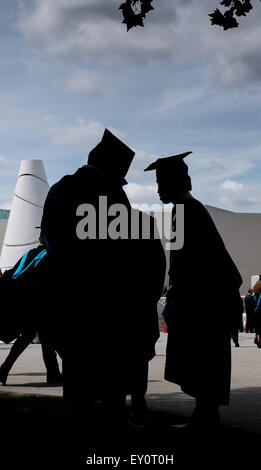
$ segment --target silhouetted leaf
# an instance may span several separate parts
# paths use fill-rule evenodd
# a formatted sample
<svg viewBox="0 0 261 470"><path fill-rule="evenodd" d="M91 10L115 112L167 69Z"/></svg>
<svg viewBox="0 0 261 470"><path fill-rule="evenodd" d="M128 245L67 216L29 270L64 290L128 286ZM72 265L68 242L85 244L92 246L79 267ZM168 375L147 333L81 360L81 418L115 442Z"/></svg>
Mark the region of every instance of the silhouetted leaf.
<svg viewBox="0 0 261 470"><path fill-rule="evenodd" d="M247 13L253 8L251 4L250 0L246 0L243 2L236 0L235 3L235 14L238 16L246 16Z"/></svg>
<svg viewBox="0 0 261 470"><path fill-rule="evenodd" d="M133 27L139 26L144 27L143 19L149 11L154 10L151 4L153 0L127 0L118 7L123 11L122 12L124 20L123 21L127 26L127 32Z"/></svg>
<svg viewBox="0 0 261 470"><path fill-rule="evenodd" d="M224 13L224 14L218 9L216 9L213 13L209 15L211 19L212 25L216 25L221 26L225 30L237 27L239 25L237 21L233 16L234 12L234 8L232 6L231 8Z"/></svg>
<svg viewBox="0 0 261 470"><path fill-rule="evenodd" d="M122 5L118 8L122 10L122 12L124 19L127 18L128 18L133 15L134 15L134 13L133 11L130 3L124 2L126 3L120 4Z"/></svg>
<svg viewBox="0 0 261 470"><path fill-rule="evenodd" d="M233 16L233 9L226 11L224 15L225 20L223 26L224 30L225 30L237 27L239 26L239 24L235 18Z"/></svg>
<svg viewBox="0 0 261 470"><path fill-rule="evenodd" d="M214 25L223 26L225 21L225 20L224 16L219 9L217 9L211 14L208 15L210 16L212 25Z"/></svg>
<svg viewBox="0 0 261 470"><path fill-rule="evenodd" d="M127 25L127 31L128 31L133 27L139 26L143 27L144 26L143 22L143 18L141 14L134 14L122 21Z"/></svg>
<svg viewBox="0 0 261 470"><path fill-rule="evenodd" d="M226 7L228 7L232 5L233 4L233 0L222 0L224 1L220 2L220 4Z"/></svg>
<svg viewBox="0 0 261 470"><path fill-rule="evenodd" d="M209 14L212 25L217 25L221 27L225 30L238 27L239 24L234 15L239 16L237 17L245 16L253 9L252 0L219 0L219 4L223 7L223 13L218 7L213 13ZM123 21L127 26L127 31L133 27L140 26L144 26L143 20L150 11L154 10L152 4L153 0L125 0L119 7L122 11ZM187 8L189 8L188 4Z"/></svg>
<svg viewBox="0 0 261 470"><path fill-rule="evenodd" d="M141 14L145 17L148 12L154 10L154 9L151 4L152 2L152 0L143 0L142 4L141 5Z"/></svg>

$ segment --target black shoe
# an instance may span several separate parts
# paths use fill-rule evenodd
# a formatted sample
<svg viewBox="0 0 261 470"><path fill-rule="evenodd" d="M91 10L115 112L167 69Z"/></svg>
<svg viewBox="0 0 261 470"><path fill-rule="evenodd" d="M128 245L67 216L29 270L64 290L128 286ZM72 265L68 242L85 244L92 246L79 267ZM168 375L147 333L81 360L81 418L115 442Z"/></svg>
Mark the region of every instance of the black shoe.
<svg viewBox="0 0 261 470"><path fill-rule="evenodd" d="M4 385L6 385L7 378L8 376L8 372L10 371L6 371L3 367L2 365L0 368L0 382Z"/></svg>
<svg viewBox="0 0 261 470"><path fill-rule="evenodd" d="M196 432L205 433L209 431L212 432L216 432L220 427L220 418L219 411L212 407L205 407L203 408L196 406L192 414L187 423L174 425L172 427L178 430L189 432L198 433Z"/></svg>
<svg viewBox="0 0 261 470"><path fill-rule="evenodd" d="M202 433L206 434L215 432L219 431L220 427L220 423L219 420L213 419L215 420L195 420L192 418L187 422L183 424L177 424L171 425L172 428L178 431L180 431L186 433L194 433L192 434Z"/></svg>
<svg viewBox="0 0 261 470"><path fill-rule="evenodd" d="M235 343L235 347L240 347L239 343L237 343L239 342Z"/></svg>
<svg viewBox="0 0 261 470"><path fill-rule="evenodd" d="M178 430L185 431L189 431L190 429L190 423L188 422L181 424L171 424L171 428Z"/></svg>

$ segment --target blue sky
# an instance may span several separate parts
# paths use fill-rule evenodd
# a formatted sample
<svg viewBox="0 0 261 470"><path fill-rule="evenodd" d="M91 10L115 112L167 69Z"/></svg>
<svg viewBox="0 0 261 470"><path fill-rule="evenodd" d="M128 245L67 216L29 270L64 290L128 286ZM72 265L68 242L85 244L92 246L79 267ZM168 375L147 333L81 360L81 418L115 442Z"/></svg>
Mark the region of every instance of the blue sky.
<svg viewBox="0 0 261 470"><path fill-rule="evenodd" d="M72 173L86 161L89 151L100 139L106 126L137 152L127 178L130 184L125 188L132 203L158 203L154 173L143 173L143 168L156 158L192 150L193 154L187 158L193 183L193 194L203 202L230 210L245 212L261 212L261 133L261 57L260 42L261 6L259 1L254 0L255 9L246 18L242 18L240 29L227 31L211 26L208 16L217 5L217 0L154 0L155 10L148 15L144 28L134 28L127 33L121 22L120 0L0 0L0 9L0 208L10 207L20 161L26 158L43 159L50 185L66 174Z"/></svg>

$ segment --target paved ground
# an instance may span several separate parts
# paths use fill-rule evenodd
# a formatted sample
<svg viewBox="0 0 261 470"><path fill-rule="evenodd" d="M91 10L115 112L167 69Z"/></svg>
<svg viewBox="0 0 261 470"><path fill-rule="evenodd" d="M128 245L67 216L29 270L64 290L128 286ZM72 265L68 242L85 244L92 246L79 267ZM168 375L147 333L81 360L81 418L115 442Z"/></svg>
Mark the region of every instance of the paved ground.
<svg viewBox="0 0 261 470"><path fill-rule="evenodd" d="M240 348L232 347L233 368L231 402L230 407L222 407L221 412L222 426L220 434L189 435L181 433L170 426L171 423L181 423L186 421L194 406L194 400L182 393L178 387L164 381L163 376L165 357L166 336L163 332L157 344L157 355L151 363L149 378L148 398L150 426L143 431L128 428L124 434L106 420L104 424L104 414L98 406L94 425L88 428L89 416L82 415L84 426L74 424L70 410L62 399L48 404L42 402L38 395L62 397L62 387L51 387L46 384L46 376L41 355L41 346L36 344L31 345L18 360L11 372L6 387L0 385L0 399L2 391L18 394L17 402L5 400L4 395L0 403L1 429L1 464L7 463L11 469L26 464L27 468L61 468L65 465L76 469L75 455L79 456L79 443L83 453L84 466L87 459L93 459L95 455L110 456L122 455L120 468L127 468L132 454L138 465L137 456L154 454L163 456L174 455L175 470L191 468L213 468L214 461L219 468L224 465L239 469L260 466L258 450L261 432L261 350L253 344L254 334L240 334ZM0 343L0 363L7 356L10 346ZM35 398L18 398L22 394L37 395ZM95 447L90 444L95 441Z"/></svg>
<svg viewBox="0 0 261 470"><path fill-rule="evenodd" d="M232 342L232 374L231 397L230 407L221 407L221 417L224 424L237 428L241 428L248 432L261 433L261 350L254 345L254 334L241 333L239 341L240 347L236 349ZM178 387L163 380L162 375L165 359L165 351L166 335L162 334L157 347L157 356L151 363L149 390L148 400L150 404L153 408L170 412L171 410L175 415L189 416L194 406L194 400L182 393Z"/></svg>
<svg viewBox="0 0 261 470"><path fill-rule="evenodd" d="M257 349L253 342L254 334L241 333L240 338L240 348L235 348L232 343L232 384L231 403L229 407L221 407L221 417L224 424L250 432L261 434L261 349ZM164 381L163 376L165 357L166 334L162 333L157 345L157 355L150 364L148 396L148 404L151 409L171 413L183 420L190 415L194 405L194 400L181 392L179 387ZM41 346L33 343L19 358L10 373L6 387L0 385L0 392L10 392L21 394L35 394L40 395L63 396L61 387L47 385L45 370L41 355ZM11 345L0 344L0 361L2 362L8 353Z"/></svg>

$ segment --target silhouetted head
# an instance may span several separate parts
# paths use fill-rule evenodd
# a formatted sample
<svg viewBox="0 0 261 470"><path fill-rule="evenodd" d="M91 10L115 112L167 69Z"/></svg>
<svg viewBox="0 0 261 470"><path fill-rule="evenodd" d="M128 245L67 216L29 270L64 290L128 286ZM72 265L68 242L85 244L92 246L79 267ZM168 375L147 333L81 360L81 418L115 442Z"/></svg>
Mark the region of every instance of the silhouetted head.
<svg viewBox="0 0 261 470"><path fill-rule="evenodd" d="M191 179L188 173L188 168L183 159L187 156L193 152L186 152L186 153L175 155L170 157L162 158L158 159L147 167L144 171L149 171L156 170L156 179L158 186L158 192L159 196L163 203L176 202L181 195L188 192L192 190Z"/></svg>
<svg viewBox="0 0 261 470"><path fill-rule="evenodd" d="M88 164L96 167L116 181L123 185L127 184L125 177L128 171L134 156L135 152L132 150L119 139L115 136L106 128L102 138L102 139L96 147L89 152L88 160Z"/></svg>

